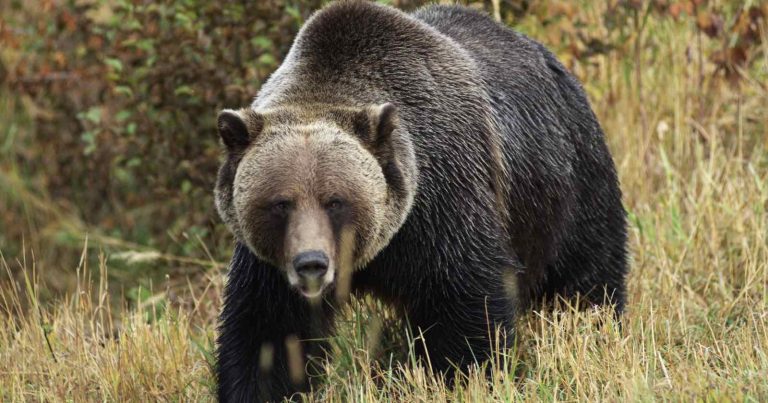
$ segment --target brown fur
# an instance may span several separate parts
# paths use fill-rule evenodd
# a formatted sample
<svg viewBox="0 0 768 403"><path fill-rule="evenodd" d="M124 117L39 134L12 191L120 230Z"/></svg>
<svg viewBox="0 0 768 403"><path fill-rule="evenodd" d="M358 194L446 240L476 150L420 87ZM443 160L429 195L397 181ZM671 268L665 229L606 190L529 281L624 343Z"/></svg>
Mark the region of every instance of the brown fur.
<svg viewBox="0 0 768 403"><path fill-rule="evenodd" d="M257 112L249 108L221 113L237 114L247 128L250 145L243 150L232 150L227 158L239 160L233 178L234 188L230 190L221 180L216 189L217 207L230 229L260 257L285 270L289 280L295 284L296 275L290 261L301 251L322 250L331 259L326 281L333 280L340 248L342 229L350 233L350 260L352 268L362 267L378 253L400 227L409 210L410 199L399 203L392 196L381 163L393 158L394 150L382 144L376 133L396 130L398 121L393 107L386 105L373 105L361 108L307 104ZM343 200L346 205L344 216L336 229L328 216L327 205L334 199ZM280 200L289 204L283 218L275 217L272 207ZM413 183L404 183L407 192L412 193Z"/></svg>
<svg viewBox="0 0 768 403"><path fill-rule="evenodd" d="M498 24L480 13L459 7L432 6L410 15L367 1L341 1L324 8L307 21L282 64L263 85L250 108L221 114L219 126L228 155L219 173L217 207L238 238L227 285L219 340L219 398L230 401L278 400L310 385L293 383L286 364L291 361L284 340L296 333L307 356L319 354L333 327L334 298L308 299L296 294L287 257L304 248L330 248L337 300L345 300L350 292L371 295L393 305L421 337L415 352L450 380L454 371L489 358L492 346L511 346L511 338L496 337L495 326L511 335L516 313L541 300L582 295L592 303L615 303L619 312L623 308L626 270L626 228L615 171L600 128L576 79L541 45ZM254 365L261 345L275 346L275 366L268 371ZM325 256L311 252L312 266L300 264L304 278L324 273ZM327 208L331 194L342 195L348 208L338 211ZM290 210L275 215L275 200L290 200Z"/></svg>

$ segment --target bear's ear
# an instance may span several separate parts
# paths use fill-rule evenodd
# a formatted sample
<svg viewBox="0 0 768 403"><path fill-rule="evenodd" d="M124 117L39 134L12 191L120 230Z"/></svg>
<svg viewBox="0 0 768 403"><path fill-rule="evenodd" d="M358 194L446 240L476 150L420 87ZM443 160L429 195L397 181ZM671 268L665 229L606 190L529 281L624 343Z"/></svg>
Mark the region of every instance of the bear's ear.
<svg viewBox="0 0 768 403"><path fill-rule="evenodd" d="M396 107L390 103L370 106L357 113L355 120L355 130L363 142L380 159L389 157L392 150L392 135L399 124Z"/></svg>
<svg viewBox="0 0 768 403"><path fill-rule="evenodd" d="M244 108L238 111L227 109L222 110L218 115L217 124L218 132L221 139L228 152L237 153L243 152L251 143L263 128L263 116L249 108Z"/></svg>

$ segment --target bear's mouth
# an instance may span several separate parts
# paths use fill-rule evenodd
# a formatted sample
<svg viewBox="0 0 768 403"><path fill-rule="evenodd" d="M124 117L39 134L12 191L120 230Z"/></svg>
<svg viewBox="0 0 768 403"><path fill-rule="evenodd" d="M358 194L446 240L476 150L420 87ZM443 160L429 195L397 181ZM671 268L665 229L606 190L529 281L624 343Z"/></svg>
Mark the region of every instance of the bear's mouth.
<svg viewBox="0 0 768 403"><path fill-rule="evenodd" d="M299 285L298 289L301 295L308 299L313 299L318 298L323 295L327 287L326 286L313 288L310 288L304 285Z"/></svg>
<svg viewBox="0 0 768 403"><path fill-rule="evenodd" d="M300 293L304 297L308 299L315 299L320 297L330 289L335 280L334 270L330 269L322 276L314 277L310 277L299 275L293 267L289 267L287 271L287 275L290 285Z"/></svg>

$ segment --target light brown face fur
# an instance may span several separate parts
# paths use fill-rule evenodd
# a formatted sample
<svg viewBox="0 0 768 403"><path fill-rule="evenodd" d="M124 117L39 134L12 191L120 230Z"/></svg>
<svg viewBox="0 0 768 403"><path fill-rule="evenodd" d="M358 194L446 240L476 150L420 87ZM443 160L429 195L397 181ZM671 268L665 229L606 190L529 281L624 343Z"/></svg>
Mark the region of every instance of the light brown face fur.
<svg viewBox="0 0 768 403"><path fill-rule="evenodd" d="M279 135L265 134L266 139L246 154L237 171L233 193L234 208L246 242L255 251L284 269L292 285L297 286L299 281L291 262L301 252L316 250L324 252L331 261L322 286L328 285L333 281L337 263L337 240L343 229L353 230L360 239L355 249L370 244L372 234L378 234L382 220L380 206L385 205L387 188L383 175L375 159L355 140L328 125L305 125L286 129ZM370 254L370 251L358 250L357 255Z"/></svg>
<svg viewBox="0 0 768 403"><path fill-rule="evenodd" d="M412 188L403 200L399 200L389 187L381 162L345 122L338 123L328 119L280 119L278 115L267 112L257 117L259 133L241 150L231 150L222 172L227 169L226 164L238 163L230 183L221 171L216 191L217 206L222 216L233 231L257 256L284 270L290 284L308 297L316 297L337 280L350 278L349 272L367 263L386 245L405 219L412 200ZM328 257L328 270L315 282L309 285L292 264L304 252L321 252ZM245 115L244 120L252 133L254 123ZM349 288L343 283L340 288Z"/></svg>

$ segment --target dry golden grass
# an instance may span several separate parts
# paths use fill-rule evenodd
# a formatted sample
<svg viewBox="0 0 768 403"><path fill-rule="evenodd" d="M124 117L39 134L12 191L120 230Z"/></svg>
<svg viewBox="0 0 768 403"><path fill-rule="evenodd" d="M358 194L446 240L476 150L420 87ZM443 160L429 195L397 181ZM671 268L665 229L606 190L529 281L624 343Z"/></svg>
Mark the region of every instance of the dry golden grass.
<svg viewBox="0 0 768 403"><path fill-rule="evenodd" d="M473 374L458 388L448 389L424 370L410 365L409 360L391 361L376 351L382 326L367 303L350 308L333 343L335 360L326 366L325 386L314 394L311 400L362 401L673 400L713 400L762 401L768 399L768 124L768 48L754 71L744 71L740 87L728 86L697 65L697 34L691 25L651 20L642 40L656 42L655 51L641 54L630 62L618 54L597 58L597 64L577 68L605 130L618 167L631 224L630 248L633 256L628 307L621 330L606 311L574 311L565 306L553 313L530 313L518 322L518 348L495 362L493 382ZM113 309L104 283L91 284L84 262L78 267L78 291L54 305L38 305L33 258L4 257L1 265L20 281L0 287L0 396L8 401L35 400L210 400L215 386L211 356L221 278L197 279L181 303L153 316L152 304L140 309ZM98 270L107 270L104 258ZM536 37L536 28L526 27Z"/></svg>
<svg viewBox="0 0 768 403"><path fill-rule="evenodd" d="M4 400L21 401L32 399L41 401L126 400L148 401L169 399L194 400L210 399L213 382L209 365L213 365L213 358L205 355L212 351L214 310L209 310L208 302L192 297L190 309L167 313L161 319L152 305L134 310L118 309L122 317L114 319L107 282L105 259L101 256L99 268L101 281L94 282L85 259L76 270L77 290L56 305L45 307L39 305L34 265L27 266L22 280L3 289L0 294L3 322L0 326L0 359L5 363L0 371L0 395ZM195 319L205 312L209 323L204 326L195 325ZM7 262L2 260L3 270L11 270Z"/></svg>

